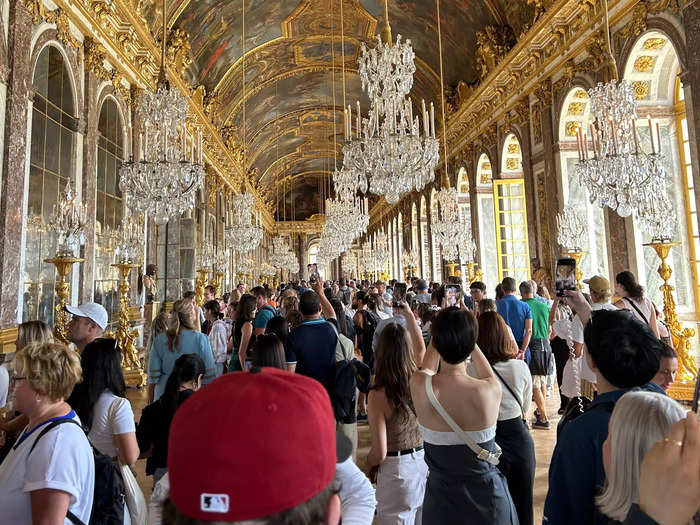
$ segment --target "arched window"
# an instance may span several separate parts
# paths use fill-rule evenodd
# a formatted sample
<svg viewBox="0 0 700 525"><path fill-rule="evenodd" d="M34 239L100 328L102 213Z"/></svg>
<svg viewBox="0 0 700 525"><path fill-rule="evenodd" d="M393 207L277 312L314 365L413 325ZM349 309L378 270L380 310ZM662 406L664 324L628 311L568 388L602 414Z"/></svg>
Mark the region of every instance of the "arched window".
<svg viewBox="0 0 700 525"><path fill-rule="evenodd" d="M441 249L438 237L434 234L432 226L431 229L431 242L432 250L431 254L432 270L432 277L434 281L441 282L442 280L442 273L441 268L442 264L441 257ZM437 192L434 188L431 193L431 225L436 223L439 219L438 214Z"/></svg>
<svg viewBox="0 0 700 525"><path fill-rule="evenodd" d="M609 236L606 229L603 210L596 204L591 204L587 189L579 183L575 170L578 162L578 152L576 142L577 128L588 129L590 121L590 104L587 92L581 87L573 87L564 99L559 122L560 164L562 187L562 201L565 206L572 206L583 216L588 227L586 240L582 248L585 253L581 260L581 269L584 276L598 275L607 276L609 271L607 247L607 240Z"/></svg>
<svg viewBox="0 0 700 525"><path fill-rule="evenodd" d="M419 221L417 207L416 203L414 202L411 207L411 249L416 251L416 253L420 254L419 237L419 225L418 227Z"/></svg>
<svg viewBox="0 0 700 525"><path fill-rule="evenodd" d="M117 230L121 224L123 213L122 195L118 185L118 168L123 159L123 126L116 101L110 97L105 99L100 112L98 124L97 165L96 221L95 225L96 235L95 266L94 301L103 305L109 314L111 322L115 319L119 309L118 276L116 270L112 267L114 243L111 234Z"/></svg>
<svg viewBox="0 0 700 525"><path fill-rule="evenodd" d="M487 289L494 290L499 281L498 262L496 247L496 231L494 209L492 169L489 157L485 153L480 156L477 165L476 181L477 195L477 213L479 224L479 237L478 241L480 256L480 264Z"/></svg>
<svg viewBox="0 0 700 525"><path fill-rule="evenodd" d="M316 264L320 246L318 240L314 240L309 244L308 253L308 260L307 264Z"/></svg>
<svg viewBox="0 0 700 525"><path fill-rule="evenodd" d="M45 263L44 259L56 255L56 244L54 235L46 230L46 226L62 193L69 181L75 191L75 167L74 148L78 123L71 81L61 52L55 46L46 46L39 54L33 76L34 96L32 113L30 167L29 178L27 231L24 262L24 290L22 320L40 319L52 326L54 317L54 304L55 270L53 264Z"/></svg>
<svg viewBox="0 0 700 525"><path fill-rule="evenodd" d="M428 281L431 277L430 250L430 243L428 234L427 204L425 196L420 196L420 224L421 246L421 276Z"/></svg>
<svg viewBox="0 0 700 525"><path fill-rule="evenodd" d="M667 263L673 271L670 284L674 286L679 312L687 313L696 311L696 303L700 298L694 293L698 285L696 254L697 222L692 175L688 171L691 160L686 150L687 138L687 123L684 141L683 124L685 117L685 108L680 96L677 76L679 71L679 60L673 44L663 33L651 31L642 35L635 44L624 69L624 79L632 81L638 104L638 118L637 125L640 147L649 152L651 148L647 115L651 113L654 129L658 123L661 136L661 151L664 156L669 177L668 184L668 194L676 214L676 240L681 244L672 248ZM659 287L663 282L657 272L660 262L654 250L643 246L651 237L634 223L636 255L639 281L645 285L650 297L660 309L663 304L663 297Z"/></svg>
<svg viewBox="0 0 700 525"><path fill-rule="evenodd" d="M493 182L496 213L495 217L496 235L496 244L498 260L499 280L507 276L513 277L518 282L528 279L530 275L529 250L527 230L527 218L524 183L522 168L522 155L520 143L515 134L509 134L504 141L502 155L501 178Z"/></svg>
<svg viewBox="0 0 700 525"><path fill-rule="evenodd" d="M403 251L404 246L403 239L403 224L402 215L399 211L396 221L397 227L397 268L398 270L397 275L398 275L397 279L401 280L404 278L402 265L401 258Z"/></svg>

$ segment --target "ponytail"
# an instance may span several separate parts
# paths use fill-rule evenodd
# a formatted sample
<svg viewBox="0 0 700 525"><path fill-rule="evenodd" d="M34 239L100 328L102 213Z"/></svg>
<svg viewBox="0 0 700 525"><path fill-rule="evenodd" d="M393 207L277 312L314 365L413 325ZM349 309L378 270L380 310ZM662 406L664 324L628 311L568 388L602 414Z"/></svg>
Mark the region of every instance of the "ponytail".
<svg viewBox="0 0 700 525"><path fill-rule="evenodd" d="M183 329L194 330L194 325L191 318L193 307L191 299L180 299L174 303L172 311L167 325L166 334L168 341L168 347L172 353L179 344L179 338L180 334Z"/></svg>
<svg viewBox="0 0 700 525"><path fill-rule="evenodd" d="M163 394L159 400L169 416L172 417L178 405L179 389L181 385L190 381L195 380L201 375L205 374L205 365L201 357L196 354L185 354L176 360L172 371L166 383L165 389Z"/></svg>

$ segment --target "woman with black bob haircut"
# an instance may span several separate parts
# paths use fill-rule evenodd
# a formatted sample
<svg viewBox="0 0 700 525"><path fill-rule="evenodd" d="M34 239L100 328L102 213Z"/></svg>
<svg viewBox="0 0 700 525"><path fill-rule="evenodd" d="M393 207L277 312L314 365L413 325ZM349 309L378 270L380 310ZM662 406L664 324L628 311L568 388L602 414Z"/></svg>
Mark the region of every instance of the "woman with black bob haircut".
<svg viewBox="0 0 700 525"><path fill-rule="evenodd" d="M283 345L286 343L287 338L289 334L289 325L287 321L284 317L280 316L276 316L269 320L265 330L265 334L272 334L277 336Z"/></svg>
<svg viewBox="0 0 700 525"><path fill-rule="evenodd" d="M196 391L200 388L206 368L205 363L198 354L186 354L179 357L175 362L173 370L168 378L163 395L156 401L145 407L136 431L136 436L141 452L141 458L147 458L146 467L146 475L154 475L154 485L167 471L167 462L168 440L170 425L176 409Z"/></svg>
<svg viewBox="0 0 700 525"><path fill-rule="evenodd" d="M81 355L81 365L83 372L83 381L75 387L68 403L74 408L84 426L88 431L88 440L101 453L111 457L118 457L123 465L133 465L139 457L139 449L135 434L134 416L130 403L125 396L126 388L121 366L121 352L115 339L105 338L97 338L87 345Z"/></svg>
<svg viewBox="0 0 700 525"><path fill-rule="evenodd" d="M506 524L518 523L516 511L504 476L498 469L500 450L495 441L496 427L501 399L501 386L486 358L476 345L478 326L474 315L466 309L451 307L440 311L432 322L432 339L423 362L423 368L413 373L411 380L411 393L424 442L425 457L429 470L423 506L422 523L461 524L464 516L470 516L474 522ZM467 374L465 361L470 355L473 377Z"/></svg>

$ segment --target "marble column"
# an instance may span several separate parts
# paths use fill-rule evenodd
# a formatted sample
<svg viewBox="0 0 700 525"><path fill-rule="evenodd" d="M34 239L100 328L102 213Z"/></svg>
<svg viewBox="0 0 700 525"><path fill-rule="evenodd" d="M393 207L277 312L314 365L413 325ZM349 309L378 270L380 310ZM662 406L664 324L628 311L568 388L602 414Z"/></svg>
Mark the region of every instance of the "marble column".
<svg viewBox="0 0 700 525"><path fill-rule="evenodd" d="M5 121L5 139L3 147L2 184L2 193L0 197L0 329L14 326L18 321L18 299L21 295L20 282L20 255L23 226L23 216L21 208L17 203L22 203L28 170L28 112L33 94L30 57L31 35L33 23L31 14L21 2L11 2L9 10L8 40L9 62L8 88Z"/></svg>
<svg viewBox="0 0 700 525"><path fill-rule="evenodd" d="M525 195L526 210L528 227L529 251L530 261L536 260L540 266L544 266L544 259L547 258L542 252L538 243L534 241L544 234L537 219L536 188L536 181L533 173L532 160L531 138L529 122L525 122L520 128L520 142Z"/></svg>
<svg viewBox="0 0 700 525"><path fill-rule="evenodd" d="M98 136L97 91L99 84L99 79L87 67L85 71L84 96L84 114L81 119L86 123L85 137L82 160L83 167L82 188L82 200L87 206L87 211L89 219L86 227L85 236L87 240L82 249L82 256L85 260L81 265L81 275L79 289L79 303L83 303L93 301L94 291L96 243L96 187L97 157L96 153Z"/></svg>
<svg viewBox="0 0 700 525"><path fill-rule="evenodd" d="M159 227L159 233L166 235L166 251L165 249L166 259L165 263L166 269L165 275L166 281L166 296L164 300L169 302L178 300L182 295L182 291L180 285L180 254L179 250L180 230L180 222L175 219L170 219L167 224Z"/></svg>

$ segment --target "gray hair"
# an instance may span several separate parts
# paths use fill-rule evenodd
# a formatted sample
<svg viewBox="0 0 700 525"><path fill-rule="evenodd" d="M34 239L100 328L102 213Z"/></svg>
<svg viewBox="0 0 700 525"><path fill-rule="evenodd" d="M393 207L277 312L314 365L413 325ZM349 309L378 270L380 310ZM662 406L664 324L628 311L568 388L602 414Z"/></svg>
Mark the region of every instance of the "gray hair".
<svg viewBox="0 0 700 525"><path fill-rule="evenodd" d="M532 288L532 292L533 294L537 294L538 290L538 285L536 281L532 279L531 279L527 282L529 282Z"/></svg>
<svg viewBox="0 0 700 525"><path fill-rule="evenodd" d="M633 503L639 503L639 480L641 464L645 455L655 443L663 440L672 425L685 417L685 411L678 402L663 394L641 391L626 393L617 401L610 420L608 437L610 449L611 464L607 470L605 487L601 495L596 498L596 503L601 512L616 521L624 521Z"/></svg>

